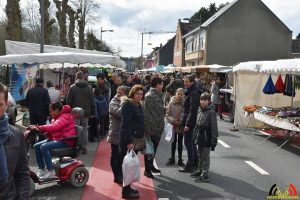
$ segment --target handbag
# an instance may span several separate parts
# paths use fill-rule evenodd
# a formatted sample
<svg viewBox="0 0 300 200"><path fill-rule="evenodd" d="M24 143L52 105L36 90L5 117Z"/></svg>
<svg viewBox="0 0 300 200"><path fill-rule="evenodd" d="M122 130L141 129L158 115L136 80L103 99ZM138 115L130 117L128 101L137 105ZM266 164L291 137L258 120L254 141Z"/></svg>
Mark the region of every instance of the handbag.
<svg viewBox="0 0 300 200"><path fill-rule="evenodd" d="M145 139L144 137L142 138L133 138L134 150L135 151L143 151L145 148Z"/></svg>

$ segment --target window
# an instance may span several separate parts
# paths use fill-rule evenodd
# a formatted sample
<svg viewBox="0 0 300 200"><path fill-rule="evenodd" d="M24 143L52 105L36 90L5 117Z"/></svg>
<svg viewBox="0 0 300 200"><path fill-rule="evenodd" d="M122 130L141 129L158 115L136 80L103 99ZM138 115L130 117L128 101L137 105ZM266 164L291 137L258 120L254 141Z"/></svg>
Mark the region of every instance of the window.
<svg viewBox="0 0 300 200"><path fill-rule="evenodd" d="M188 42L187 40L186 47L186 53L190 53L193 52L194 46L194 40L189 40Z"/></svg>

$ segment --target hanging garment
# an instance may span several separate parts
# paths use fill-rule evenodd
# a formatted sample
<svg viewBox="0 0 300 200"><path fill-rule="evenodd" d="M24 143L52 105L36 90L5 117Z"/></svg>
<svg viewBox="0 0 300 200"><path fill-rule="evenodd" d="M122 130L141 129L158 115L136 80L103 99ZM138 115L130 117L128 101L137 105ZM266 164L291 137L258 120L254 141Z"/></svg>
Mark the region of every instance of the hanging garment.
<svg viewBox="0 0 300 200"><path fill-rule="evenodd" d="M263 92L266 94L271 94L269 95L274 94L276 93L276 88L272 80L272 79L271 75L270 75L265 86L264 85Z"/></svg>
<svg viewBox="0 0 300 200"><path fill-rule="evenodd" d="M284 85L281 75L279 75L277 80L275 84L276 89L277 93L283 93L285 88Z"/></svg>
<svg viewBox="0 0 300 200"><path fill-rule="evenodd" d="M284 84L285 88L283 94L283 95L288 96L294 97L295 95L295 90L293 82L292 75L287 74L285 78L285 80Z"/></svg>

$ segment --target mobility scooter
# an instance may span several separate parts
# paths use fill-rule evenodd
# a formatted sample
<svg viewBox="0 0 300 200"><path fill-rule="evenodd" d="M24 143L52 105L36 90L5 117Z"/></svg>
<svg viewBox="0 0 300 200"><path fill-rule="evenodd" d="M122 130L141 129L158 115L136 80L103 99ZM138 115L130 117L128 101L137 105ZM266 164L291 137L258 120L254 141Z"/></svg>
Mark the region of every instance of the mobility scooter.
<svg viewBox="0 0 300 200"><path fill-rule="evenodd" d="M89 172L85 167L82 161L77 160L77 156L80 150L81 150L81 146L78 142L79 137L83 132L83 128L80 126L75 126L76 130L77 136L67 137L60 140L61 141L74 141L74 146L64 148L54 149L51 150L51 156L58 159L52 159L53 165L57 178L51 179L46 179L40 180L36 173L30 170L30 197L34 193L35 187L35 182L41 185L44 184L56 182L62 184L66 182L70 182L72 186L77 187L83 187L87 182L89 178ZM29 150L31 137L35 137L34 133L28 130L28 135L25 134L26 138L26 144L27 148Z"/></svg>

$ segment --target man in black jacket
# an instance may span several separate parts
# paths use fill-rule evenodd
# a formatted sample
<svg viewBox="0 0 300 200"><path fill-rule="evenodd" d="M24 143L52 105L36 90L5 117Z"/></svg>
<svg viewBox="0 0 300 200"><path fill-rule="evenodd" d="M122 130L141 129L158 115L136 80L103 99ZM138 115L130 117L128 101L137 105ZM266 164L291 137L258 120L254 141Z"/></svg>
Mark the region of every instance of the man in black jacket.
<svg viewBox="0 0 300 200"><path fill-rule="evenodd" d="M45 125L47 120L48 118L49 120L49 111L50 99L49 94L47 89L43 88L44 80L38 77L35 81L35 87L32 88L28 90L25 100L25 105L29 108L30 120L30 124L35 125ZM40 135L39 137L39 141L45 140L45 136Z"/></svg>
<svg viewBox="0 0 300 200"><path fill-rule="evenodd" d="M22 133L16 128L9 125L8 121L8 117L5 113L6 107L7 109L8 92L7 88L0 82L0 199L11 200L25 200L29 198L29 175L28 162L24 142L24 137Z"/></svg>
<svg viewBox="0 0 300 200"><path fill-rule="evenodd" d="M191 75L188 75L184 77L184 84L186 88L185 97L183 106L183 110L181 118L182 118L182 124L185 125L184 132L184 141L187 151L188 156L188 160L185 167L181 170L178 171L182 172L193 172L194 167L198 165L198 160L197 149L193 142L193 130L195 126L197 117L197 112L199 107L200 101L200 92L197 86L195 81L195 77Z"/></svg>
<svg viewBox="0 0 300 200"><path fill-rule="evenodd" d="M88 131L87 129L88 125L89 117L95 117L95 104L94 100L93 91L92 89L84 79L84 75L82 71L80 71L76 73L76 79L75 84L73 84L70 88L70 90L66 100L67 104L71 106L73 108L78 107L83 109L84 111L84 117L82 118L76 119L76 125L81 125L84 129L84 133L82 137L82 154L86 154L87 152L88 136Z"/></svg>
<svg viewBox="0 0 300 200"><path fill-rule="evenodd" d="M46 124L47 117L49 116L49 111L50 99L49 94L47 89L43 88L43 83L44 83L43 79L39 78L38 77L35 81L35 87L28 90L25 100L25 105L29 108L30 118L30 123L34 125L42 125Z"/></svg>

